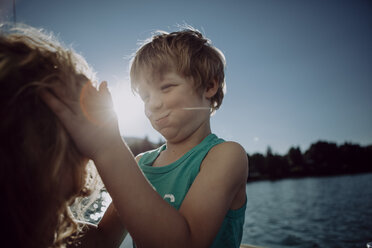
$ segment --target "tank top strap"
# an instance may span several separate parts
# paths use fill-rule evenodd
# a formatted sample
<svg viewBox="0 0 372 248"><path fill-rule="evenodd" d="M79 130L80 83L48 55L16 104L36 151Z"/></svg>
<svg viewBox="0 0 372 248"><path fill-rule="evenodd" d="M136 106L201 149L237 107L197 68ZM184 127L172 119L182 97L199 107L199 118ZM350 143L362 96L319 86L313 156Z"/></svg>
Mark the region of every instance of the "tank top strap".
<svg viewBox="0 0 372 248"><path fill-rule="evenodd" d="M193 160L195 165L199 164L198 169L199 169L201 163L212 147L226 141L220 138L219 138L214 134L210 134L202 140L202 142L197 145L190 150L179 159L170 165L175 167L182 163L186 160L188 161ZM140 154L141 157L139 163L142 166L151 166L162 151L166 150L166 143L158 148L144 153Z"/></svg>
<svg viewBox="0 0 372 248"><path fill-rule="evenodd" d="M139 164L143 165L152 166L152 165L155 160L159 155L162 151L166 149L166 144L163 144L163 145L153 150L152 150L139 154L140 157L141 155L140 161L139 159Z"/></svg>
<svg viewBox="0 0 372 248"><path fill-rule="evenodd" d="M199 172L201 163L202 163L204 159L212 148L217 145L226 141L220 138L219 138L214 134L209 134L202 142L193 148L190 152L190 154L184 154L189 156L188 161L193 161L192 165L193 164L198 168L194 168Z"/></svg>

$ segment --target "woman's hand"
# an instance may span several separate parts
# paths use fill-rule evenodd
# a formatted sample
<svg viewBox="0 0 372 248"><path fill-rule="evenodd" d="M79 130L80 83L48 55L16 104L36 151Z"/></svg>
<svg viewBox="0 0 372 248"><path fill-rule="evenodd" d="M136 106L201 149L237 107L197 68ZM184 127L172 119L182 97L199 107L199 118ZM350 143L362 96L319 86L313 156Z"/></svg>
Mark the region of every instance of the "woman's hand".
<svg viewBox="0 0 372 248"><path fill-rule="evenodd" d="M120 142L122 142L118 126L117 118L113 108L112 100L106 82L101 83L98 90L93 87L92 83L88 81L81 86L71 87L64 85L59 85L48 91L44 91L41 95L45 102L59 118L75 142L81 153L89 158L94 160L106 151Z"/></svg>

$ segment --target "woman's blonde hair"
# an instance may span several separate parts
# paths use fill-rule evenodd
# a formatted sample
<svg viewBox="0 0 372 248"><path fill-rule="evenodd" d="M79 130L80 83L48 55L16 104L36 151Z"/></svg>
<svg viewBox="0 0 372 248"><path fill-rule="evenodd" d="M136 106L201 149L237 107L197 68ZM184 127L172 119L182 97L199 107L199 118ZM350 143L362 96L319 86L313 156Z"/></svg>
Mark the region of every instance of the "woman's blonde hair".
<svg viewBox="0 0 372 248"><path fill-rule="evenodd" d="M72 215L70 207L80 197L88 195L94 186L96 172L92 165L87 166L88 159L81 155L74 143L58 119L45 104L40 96L41 92L52 88L59 84L66 84L66 88L80 86L89 80L94 81L94 73L83 58L70 49L65 49L52 35L31 27L18 25L14 27L0 23L0 146L0 168L1 212L4 216L1 220L5 230L1 232L1 242L7 241L11 247L64 247L70 238L76 234L79 228Z"/></svg>
<svg viewBox="0 0 372 248"><path fill-rule="evenodd" d="M131 62L130 73L132 89L136 91L138 82L142 73L147 72L151 73L153 77L162 77L164 73L174 70L184 77L192 79L194 85L197 90L203 90L212 86L215 81L218 85L217 93L211 98L211 108L212 112L218 109L222 103L225 91L225 77L224 70L226 62L223 53L211 44L210 40L206 39L199 31L188 26L180 31L169 33L163 31L159 31L143 44L136 52Z"/></svg>

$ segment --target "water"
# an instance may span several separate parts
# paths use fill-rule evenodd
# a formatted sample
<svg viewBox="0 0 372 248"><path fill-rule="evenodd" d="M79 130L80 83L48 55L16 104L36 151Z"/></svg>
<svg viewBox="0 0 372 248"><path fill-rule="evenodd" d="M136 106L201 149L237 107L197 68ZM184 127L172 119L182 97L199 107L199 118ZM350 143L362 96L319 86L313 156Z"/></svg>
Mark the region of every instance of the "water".
<svg viewBox="0 0 372 248"><path fill-rule="evenodd" d="M366 243L372 241L372 174L330 177L320 178L289 179L272 182L266 181L247 184L248 203L244 228L243 243L253 244L268 247L366 247Z"/></svg>
<svg viewBox="0 0 372 248"><path fill-rule="evenodd" d="M286 247L312 248L319 247L339 248L366 247L367 242L372 242L372 174L363 174L361 175L354 175L318 178L288 179L271 182L269 181L255 182L247 184L248 203L244 228L243 243L267 247L279 248ZM121 248L131 247L129 237L123 243Z"/></svg>

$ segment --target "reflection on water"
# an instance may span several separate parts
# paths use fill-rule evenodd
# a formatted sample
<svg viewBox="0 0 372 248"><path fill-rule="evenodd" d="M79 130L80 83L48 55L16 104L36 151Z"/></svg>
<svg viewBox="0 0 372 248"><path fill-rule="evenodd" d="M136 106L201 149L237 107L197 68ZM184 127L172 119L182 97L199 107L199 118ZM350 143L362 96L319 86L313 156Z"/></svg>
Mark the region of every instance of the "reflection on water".
<svg viewBox="0 0 372 248"><path fill-rule="evenodd" d="M364 247L368 241L372 241L372 189L371 185L372 174L317 178L289 179L271 182L267 181L251 183L247 185L248 204L246 215L245 230L242 242L269 247Z"/></svg>

